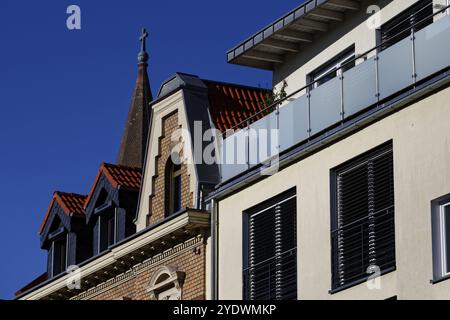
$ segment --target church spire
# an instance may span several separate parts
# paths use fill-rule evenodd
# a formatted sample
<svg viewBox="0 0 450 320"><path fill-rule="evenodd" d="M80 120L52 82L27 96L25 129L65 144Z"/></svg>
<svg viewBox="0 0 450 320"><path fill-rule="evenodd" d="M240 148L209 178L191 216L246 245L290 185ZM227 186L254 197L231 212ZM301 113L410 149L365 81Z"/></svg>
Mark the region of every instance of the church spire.
<svg viewBox="0 0 450 320"><path fill-rule="evenodd" d="M141 48L140 52L138 56L138 60L139 64L146 64L149 58L147 53L146 50L146 38L148 37L148 33L145 28L143 28L139 39L141 43Z"/></svg>
<svg viewBox="0 0 450 320"><path fill-rule="evenodd" d="M143 29L139 39L141 43L141 49L138 56L138 72L137 79L129 110L128 117L125 127L116 163L125 166L142 168L143 164L151 118L151 110L148 104L152 101L152 97L147 70L149 56L146 50L146 39L148 36L147 30Z"/></svg>

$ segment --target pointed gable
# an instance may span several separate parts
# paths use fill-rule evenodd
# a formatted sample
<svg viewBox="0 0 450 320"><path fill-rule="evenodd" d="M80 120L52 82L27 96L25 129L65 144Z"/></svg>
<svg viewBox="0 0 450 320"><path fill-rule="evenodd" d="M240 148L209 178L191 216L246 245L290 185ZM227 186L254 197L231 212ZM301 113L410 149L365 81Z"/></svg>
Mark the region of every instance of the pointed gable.
<svg viewBox="0 0 450 320"><path fill-rule="evenodd" d="M62 213L68 217L72 215L84 217L84 206L87 196L73 193L68 193L57 191L54 193L51 201L40 227L39 234L42 234L48 221L50 217L52 212L56 212L55 209L60 209Z"/></svg>
<svg viewBox="0 0 450 320"><path fill-rule="evenodd" d="M142 175L141 169L105 163L102 163L100 167L84 205L87 220L89 220L93 212L96 203L102 194L104 194L106 198L102 201L111 201L118 202L118 195L116 191L119 189L138 192L140 188Z"/></svg>

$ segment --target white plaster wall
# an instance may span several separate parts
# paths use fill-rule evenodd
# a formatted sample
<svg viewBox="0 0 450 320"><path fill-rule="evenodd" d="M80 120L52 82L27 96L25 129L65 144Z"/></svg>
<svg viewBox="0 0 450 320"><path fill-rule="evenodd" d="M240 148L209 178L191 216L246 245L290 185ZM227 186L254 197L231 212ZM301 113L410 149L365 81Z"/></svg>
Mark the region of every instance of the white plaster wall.
<svg viewBox="0 0 450 320"><path fill-rule="evenodd" d="M384 299L397 295L399 299L433 299L440 298L450 299L450 280L433 285L429 283L432 275L431 213L430 204L432 200L450 192L450 89L447 88L375 123L370 126L239 192L219 202L219 294L221 299L242 299L242 212L249 208L292 187L297 187L298 260L298 295L300 299ZM370 290L363 284L331 295L327 292L331 289L330 226L330 169L389 140L393 140L395 193L396 257L397 270L382 277L382 290Z"/></svg>

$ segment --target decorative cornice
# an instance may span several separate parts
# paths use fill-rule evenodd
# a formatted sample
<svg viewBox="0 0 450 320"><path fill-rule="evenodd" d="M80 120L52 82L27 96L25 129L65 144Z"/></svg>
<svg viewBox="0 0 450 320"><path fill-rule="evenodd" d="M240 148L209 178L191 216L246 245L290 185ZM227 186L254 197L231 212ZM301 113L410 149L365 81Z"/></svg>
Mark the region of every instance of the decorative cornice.
<svg viewBox="0 0 450 320"><path fill-rule="evenodd" d="M203 240L203 236L197 236L162 253L158 254L151 258L114 277L71 298L71 300L88 300L121 284L135 278L139 274L167 261L184 253L192 250L192 248L198 246Z"/></svg>
<svg viewBox="0 0 450 320"><path fill-rule="evenodd" d="M139 265L151 258L156 260L165 258L168 252L175 253L177 249L177 245L197 236L202 236L209 227L209 213L202 211L191 209L187 210L165 221L138 234L111 248L109 252L86 262L80 266L81 282L94 284L104 282L106 276L123 273L124 269L128 270L132 267L138 269ZM53 295L69 299L77 293L67 289L67 283L71 278L71 274L66 274L50 282L36 288L18 298L22 300L28 300L51 299Z"/></svg>

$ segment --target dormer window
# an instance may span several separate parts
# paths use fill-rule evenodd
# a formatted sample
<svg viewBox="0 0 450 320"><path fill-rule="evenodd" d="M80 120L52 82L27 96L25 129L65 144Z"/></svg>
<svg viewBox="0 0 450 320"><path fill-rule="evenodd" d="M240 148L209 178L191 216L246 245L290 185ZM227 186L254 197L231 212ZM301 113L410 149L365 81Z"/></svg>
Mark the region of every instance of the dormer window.
<svg viewBox="0 0 450 320"><path fill-rule="evenodd" d="M127 237L136 232L136 227L133 221L138 199L141 180L141 170L139 169L103 163L100 168L85 204L86 221L93 231L92 240L93 255L99 255Z"/></svg>
<svg viewBox="0 0 450 320"><path fill-rule="evenodd" d="M53 266L52 270L53 276L55 276L65 271L67 266L67 239L66 235L62 235L57 239L53 241L52 247L52 266Z"/></svg>
<svg viewBox="0 0 450 320"><path fill-rule="evenodd" d="M116 223L115 214L110 214L110 215L106 217L106 228L107 236L106 234L107 241L107 245L110 246L114 244L116 240Z"/></svg>
<svg viewBox="0 0 450 320"><path fill-rule="evenodd" d="M181 206L182 187L181 184L181 165L174 164L170 159L166 169L166 203L167 215L171 215L181 210Z"/></svg>
<svg viewBox="0 0 450 320"><path fill-rule="evenodd" d="M41 248L47 251L47 274L49 278L56 276L66 271L69 266L76 265L84 261L92 256L92 230L86 224L85 216L83 206L85 202L86 196L72 193L55 192L40 229L40 236Z"/></svg>
<svg viewBox="0 0 450 320"><path fill-rule="evenodd" d="M117 222L115 208L109 208L103 212L99 215L100 223L100 252L107 250L111 246L115 244L117 239L117 227L116 220Z"/></svg>

